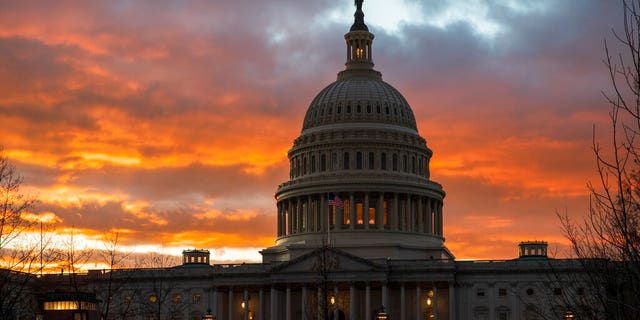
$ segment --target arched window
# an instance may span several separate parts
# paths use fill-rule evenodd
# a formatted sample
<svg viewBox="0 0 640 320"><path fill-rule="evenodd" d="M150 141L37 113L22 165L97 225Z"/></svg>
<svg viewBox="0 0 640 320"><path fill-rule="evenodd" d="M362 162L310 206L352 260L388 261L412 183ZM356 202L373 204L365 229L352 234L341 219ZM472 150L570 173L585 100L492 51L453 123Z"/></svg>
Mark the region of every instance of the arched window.
<svg viewBox="0 0 640 320"><path fill-rule="evenodd" d="M363 160L362 158L362 154L361 152L357 152L356 155L356 169L362 169Z"/></svg>
<svg viewBox="0 0 640 320"><path fill-rule="evenodd" d="M311 173L315 173L316 169L316 159L315 155L312 155L311 160Z"/></svg>
<svg viewBox="0 0 640 320"><path fill-rule="evenodd" d="M373 152L369 152L368 163L369 161L369 169L372 170L374 169L374 163L375 165L374 161L375 162L374 154Z"/></svg>
<svg viewBox="0 0 640 320"><path fill-rule="evenodd" d="M333 152L332 155L332 170L337 170L338 168L338 156L337 152Z"/></svg>
<svg viewBox="0 0 640 320"><path fill-rule="evenodd" d="M386 170L387 169L386 158L386 154L387 153L383 152L381 154L381 161L380 159L381 168L382 170Z"/></svg>
<svg viewBox="0 0 640 320"><path fill-rule="evenodd" d="M407 172L408 170L408 164L407 155L403 155L402 170L403 172Z"/></svg>
<svg viewBox="0 0 640 320"><path fill-rule="evenodd" d="M349 152L345 152L344 154L343 161L343 168L346 170L350 169L350 165Z"/></svg>
<svg viewBox="0 0 640 320"><path fill-rule="evenodd" d="M392 170L394 171L398 171L398 158L397 154L394 153L392 157Z"/></svg>
<svg viewBox="0 0 640 320"><path fill-rule="evenodd" d="M322 172L326 171L326 155L324 154L321 155L321 160L320 171Z"/></svg>

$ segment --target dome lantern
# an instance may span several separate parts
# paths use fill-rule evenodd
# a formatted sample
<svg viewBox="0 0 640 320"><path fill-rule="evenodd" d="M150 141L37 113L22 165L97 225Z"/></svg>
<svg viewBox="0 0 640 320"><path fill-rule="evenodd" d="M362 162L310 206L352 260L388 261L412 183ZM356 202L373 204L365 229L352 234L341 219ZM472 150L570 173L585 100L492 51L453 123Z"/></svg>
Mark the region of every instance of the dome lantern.
<svg viewBox="0 0 640 320"><path fill-rule="evenodd" d="M372 50L372 42L374 38L374 35L368 31L368 28L364 22L364 14L362 10L362 6L363 0L356 0L354 5L358 6L354 15L355 19L354 23L351 27L349 32L344 36L347 44L347 59L345 64L346 70L344 71L355 70L366 70L370 72L374 75L381 76L378 72L373 71ZM339 72L338 79L347 76L351 72L343 72Z"/></svg>

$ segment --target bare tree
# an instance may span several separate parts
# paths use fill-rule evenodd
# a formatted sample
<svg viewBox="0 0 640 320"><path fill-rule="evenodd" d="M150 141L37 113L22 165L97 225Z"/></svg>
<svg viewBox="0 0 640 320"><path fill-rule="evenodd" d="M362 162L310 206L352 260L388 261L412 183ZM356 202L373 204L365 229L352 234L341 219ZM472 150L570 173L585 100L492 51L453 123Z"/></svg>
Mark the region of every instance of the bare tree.
<svg viewBox="0 0 640 320"><path fill-rule="evenodd" d="M558 214L565 234L571 243L573 254L580 260L592 287L591 293L596 297L595 311L589 310L592 316L599 318L614 319L640 319L640 0L622 0L623 14L623 29L612 31L615 41L613 45L605 40L605 55L604 62L609 72L611 89L603 93L611 109L609 113L611 126L608 137L603 144L594 131L593 146L599 179L588 184L591 194L589 212L583 220L577 222L569 218L567 214ZM610 51L613 47L619 48L615 54ZM588 319L589 314L577 316Z"/></svg>
<svg viewBox="0 0 640 320"><path fill-rule="evenodd" d="M0 269L0 307L0 319L8 319L18 316L18 310L29 309L28 305L28 284L32 279L33 273L37 271L39 246L29 241L25 235L28 231L33 230L35 223L22 217L35 203L34 199L21 193L20 188L23 180L0 148Z"/></svg>

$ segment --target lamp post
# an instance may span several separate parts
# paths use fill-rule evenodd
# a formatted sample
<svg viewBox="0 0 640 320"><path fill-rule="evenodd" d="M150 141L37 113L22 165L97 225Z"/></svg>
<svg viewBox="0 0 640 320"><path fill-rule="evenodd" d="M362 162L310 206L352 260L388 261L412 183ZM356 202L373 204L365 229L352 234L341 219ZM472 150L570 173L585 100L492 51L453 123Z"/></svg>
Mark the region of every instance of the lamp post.
<svg viewBox="0 0 640 320"><path fill-rule="evenodd" d="M206 314L203 314L202 316L202 320L216 320L216 317L212 315L212 313L211 309L208 309Z"/></svg>
<svg viewBox="0 0 640 320"><path fill-rule="evenodd" d="M572 320L576 319L575 315L572 311L568 310L570 311L566 311L563 315L563 319L566 320Z"/></svg>
<svg viewBox="0 0 640 320"><path fill-rule="evenodd" d="M385 311L384 306L381 306L377 314L375 319L378 320L390 320L387 313Z"/></svg>

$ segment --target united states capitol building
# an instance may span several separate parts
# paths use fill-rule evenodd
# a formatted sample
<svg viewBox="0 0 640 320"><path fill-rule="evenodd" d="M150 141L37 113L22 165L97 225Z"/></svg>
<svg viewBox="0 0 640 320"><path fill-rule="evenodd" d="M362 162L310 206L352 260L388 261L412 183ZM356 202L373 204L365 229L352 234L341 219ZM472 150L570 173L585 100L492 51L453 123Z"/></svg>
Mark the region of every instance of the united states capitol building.
<svg viewBox="0 0 640 320"><path fill-rule="evenodd" d="M361 0L356 2L355 20L346 36L346 63L336 80L320 91L308 107L300 134L287 154L290 161L290 179L277 187L277 231L275 245L261 250L263 262L228 265L211 265L209 250L185 250L182 265L169 268L149 269L94 270L70 279L70 275L45 275L37 280L40 319L131 319L150 320L173 319L258 319L262 320L327 319L435 319L446 320L487 319L494 320L572 319L571 305L579 308L579 300L589 300L588 286L581 281L579 265L573 260L547 259L547 244L539 240L514 244L514 259L497 261L458 261L445 245L443 230L445 192L442 185L430 179L431 150L419 133L412 109L401 93L382 79L382 74L373 67L373 36L365 23Z"/></svg>

